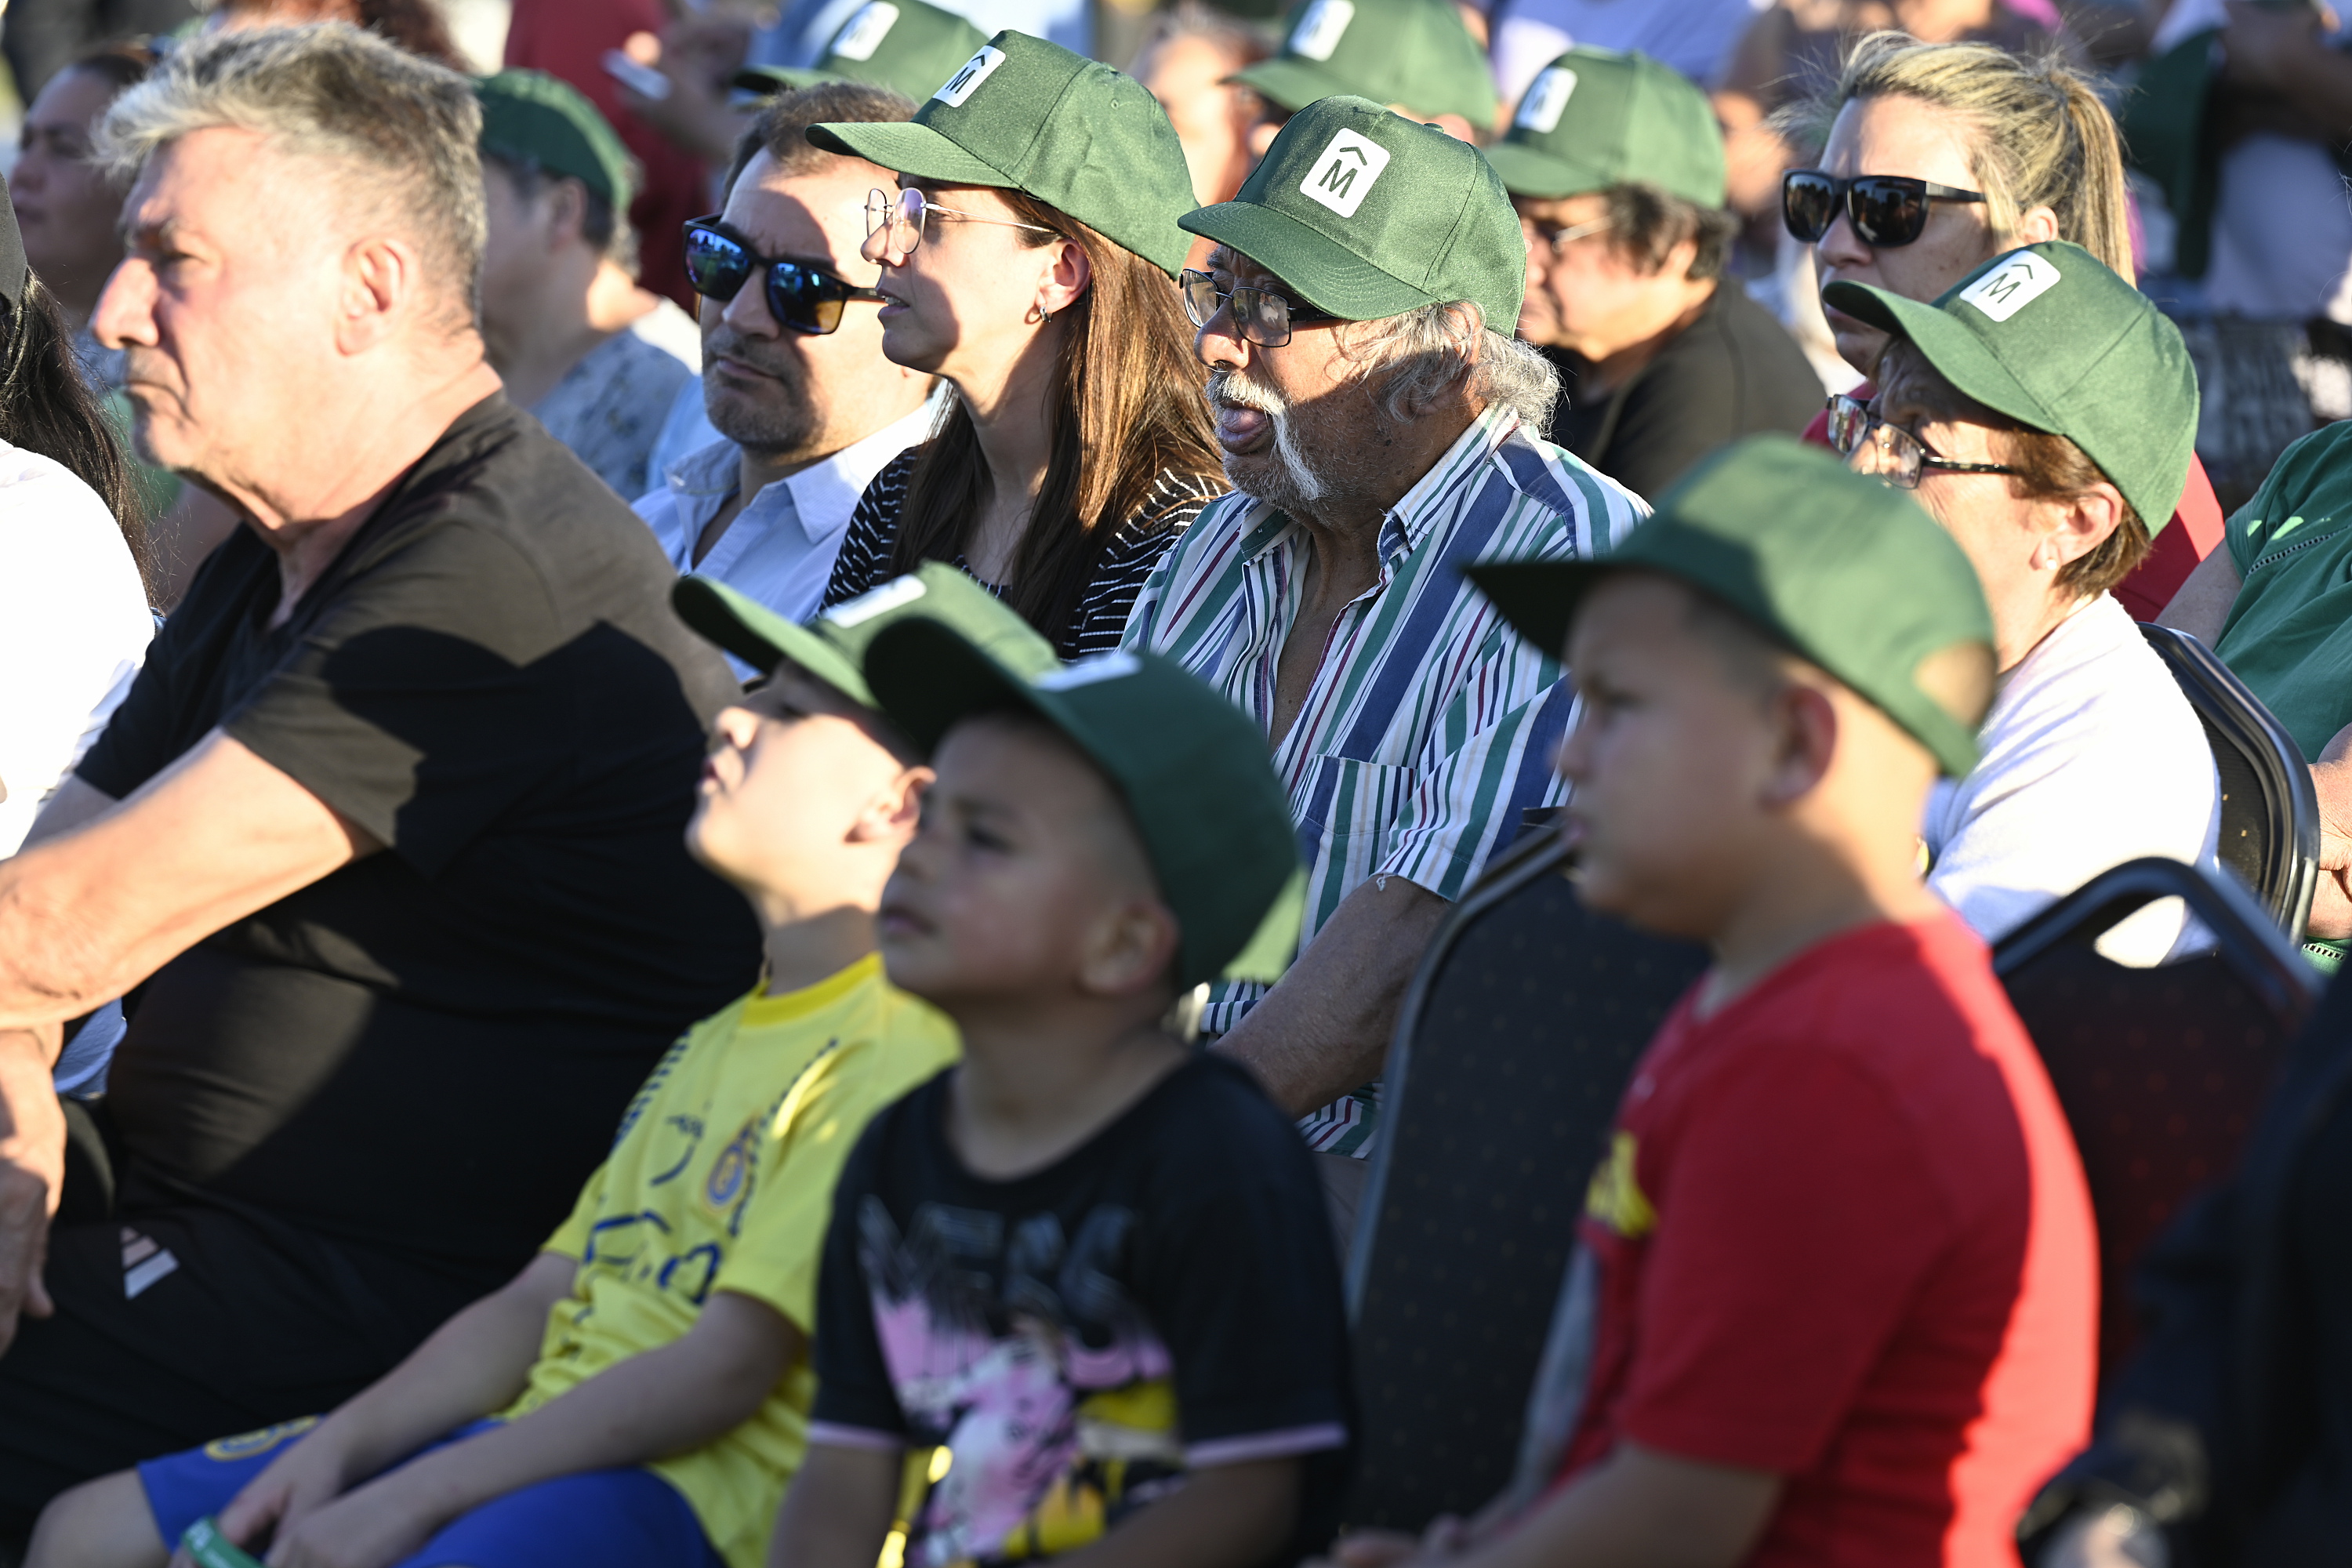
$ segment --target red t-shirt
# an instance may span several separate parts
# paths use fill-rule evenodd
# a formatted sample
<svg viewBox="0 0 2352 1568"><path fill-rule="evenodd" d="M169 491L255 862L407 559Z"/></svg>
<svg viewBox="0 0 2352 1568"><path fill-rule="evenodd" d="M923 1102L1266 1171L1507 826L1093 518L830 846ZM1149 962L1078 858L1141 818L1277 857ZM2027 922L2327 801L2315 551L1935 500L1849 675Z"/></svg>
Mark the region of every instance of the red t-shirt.
<svg viewBox="0 0 2352 1568"><path fill-rule="evenodd" d="M2097 1253L2088 1197L2073 1142L2040 1060L1992 973L1986 947L1955 915L1906 924L1874 924L1810 948L1705 1020L1686 995L1636 1068L1589 1198L1580 1237L1598 1265L1598 1299L1586 1400L1559 1474L1564 1478L1604 1457L1622 1437L1680 1458L1779 1474L1788 1485L1750 1564L1843 1568L2017 1568L2012 1525L2038 1486L2087 1439L2095 1382Z"/></svg>
<svg viewBox="0 0 2352 1568"><path fill-rule="evenodd" d="M2153 538L2150 554L2112 592L2137 621L2154 621L2204 558L2222 541L2225 521L2215 492L2200 459L2192 454L2186 487L2174 516ZM1828 447L1826 409L1804 430L1802 440ZM1874 393L1868 383L1855 388L1851 395L1866 401Z"/></svg>

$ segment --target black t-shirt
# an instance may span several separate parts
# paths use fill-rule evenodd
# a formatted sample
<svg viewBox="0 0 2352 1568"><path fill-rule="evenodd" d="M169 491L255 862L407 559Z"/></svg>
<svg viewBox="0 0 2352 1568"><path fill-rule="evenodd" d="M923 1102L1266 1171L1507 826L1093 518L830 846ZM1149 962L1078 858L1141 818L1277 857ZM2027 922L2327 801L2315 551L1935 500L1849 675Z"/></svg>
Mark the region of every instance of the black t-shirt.
<svg viewBox="0 0 2352 1568"><path fill-rule="evenodd" d="M953 1459L919 1510L905 1554L909 1568L1003 1562L1076 1548L1164 1492L1190 1467L1297 1455L1306 1468L1299 1526L1283 1563L1328 1542L1346 1476L1353 1415L1338 1272L1320 1186L1295 1130L1240 1067L1202 1055L1180 1067L1076 1151L1046 1169L1007 1183L982 1180L966 1171L944 1136L951 1068L879 1114L851 1155L836 1190L820 1278L812 1441L950 1447Z"/></svg>
<svg viewBox="0 0 2352 1568"><path fill-rule="evenodd" d="M736 689L722 661L670 612L671 571L644 524L534 421L496 395L461 415L359 530L280 628L267 628L281 594L276 553L242 529L206 560L112 721L76 771L99 791L125 798L218 727L387 846L208 938L163 967L136 994L108 1096L128 1154L125 1203L199 1198L245 1205L327 1236L497 1278L521 1263L568 1210L635 1089L677 1033L749 986L759 964L757 931L740 896L690 860L682 847L709 714Z"/></svg>
<svg viewBox="0 0 2352 1568"><path fill-rule="evenodd" d="M1543 351L1562 372L1562 394L1547 437L1637 494L1653 500L1708 452L1738 437L1770 431L1800 436L1825 404L1822 384L1801 350L1770 313L1748 296L1736 279L1724 279L1694 322L1662 346L1645 366L1611 393L1579 401L1576 395L1585 363L1572 353L1548 348Z"/></svg>

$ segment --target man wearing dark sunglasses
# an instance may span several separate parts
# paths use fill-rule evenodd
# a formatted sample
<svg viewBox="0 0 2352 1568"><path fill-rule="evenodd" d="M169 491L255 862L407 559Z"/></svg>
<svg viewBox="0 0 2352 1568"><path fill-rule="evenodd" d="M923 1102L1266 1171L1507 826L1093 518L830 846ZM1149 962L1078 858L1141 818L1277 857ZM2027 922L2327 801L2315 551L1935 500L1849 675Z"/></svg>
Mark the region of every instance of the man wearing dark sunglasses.
<svg viewBox="0 0 2352 1568"><path fill-rule="evenodd" d="M815 611L859 495L877 472L926 433L929 377L892 365L881 353L875 265L860 258L866 192L891 177L863 160L817 149L805 140L806 126L822 121L900 121L913 106L892 91L865 84L835 81L778 96L764 109L740 147L723 212L686 226L687 275L701 299L703 406L719 439L674 462L636 506L678 571L719 580L792 620Z"/></svg>

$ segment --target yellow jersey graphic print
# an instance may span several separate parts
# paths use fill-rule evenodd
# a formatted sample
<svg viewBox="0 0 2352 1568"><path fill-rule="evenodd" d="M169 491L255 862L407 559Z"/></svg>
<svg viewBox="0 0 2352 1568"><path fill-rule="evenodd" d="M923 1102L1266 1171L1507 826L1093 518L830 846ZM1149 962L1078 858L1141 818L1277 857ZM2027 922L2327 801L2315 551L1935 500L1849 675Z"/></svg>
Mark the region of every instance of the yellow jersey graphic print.
<svg viewBox="0 0 2352 1568"><path fill-rule="evenodd" d="M1586 1213L1592 1219L1627 1240L1640 1240L1655 1229L1656 1213L1640 1187L1637 1176L1638 1141L1633 1133L1620 1129L1612 1134L1610 1151L1596 1171L1588 1188Z"/></svg>

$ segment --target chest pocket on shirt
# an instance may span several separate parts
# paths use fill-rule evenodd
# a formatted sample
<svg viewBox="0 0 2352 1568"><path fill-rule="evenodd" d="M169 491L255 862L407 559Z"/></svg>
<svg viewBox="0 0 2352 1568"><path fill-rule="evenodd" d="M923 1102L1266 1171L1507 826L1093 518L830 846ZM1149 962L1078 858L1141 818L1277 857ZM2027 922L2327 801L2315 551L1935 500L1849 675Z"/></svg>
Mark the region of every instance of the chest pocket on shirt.
<svg viewBox="0 0 2352 1568"><path fill-rule="evenodd" d="M1293 798L1302 856L1310 861L1310 921L1318 918L1315 906L1343 889L1350 889L1373 871L1390 846L1391 835L1415 779L1412 769L1326 755L1314 758Z"/></svg>

